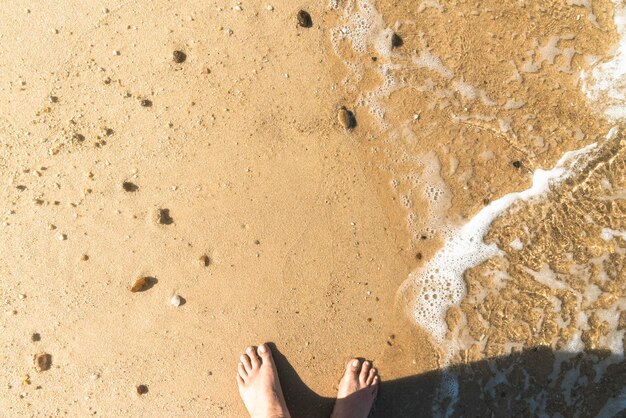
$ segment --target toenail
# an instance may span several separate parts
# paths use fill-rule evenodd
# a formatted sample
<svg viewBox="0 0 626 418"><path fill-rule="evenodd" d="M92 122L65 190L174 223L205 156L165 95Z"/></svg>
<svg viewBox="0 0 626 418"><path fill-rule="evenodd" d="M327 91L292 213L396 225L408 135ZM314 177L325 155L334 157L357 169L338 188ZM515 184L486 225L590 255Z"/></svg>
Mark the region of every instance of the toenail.
<svg viewBox="0 0 626 418"><path fill-rule="evenodd" d="M373 373L377 373L377 371L374 367L372 370Z"/></svg>
<svg viewBox="0 0 626 418"><path fill-rule="evenodd" d="M367 361L365 361L363 365L365 366L369 366L369 362Z"/></svg>
<svg viewBox="0 0 626 418"><path fill-rule="evenodd" d="M358 367L359 365L359 361L355 359L355 360L352 361L352 366L354 367Z"/></svg>
<svg viewBox="0 0 626 418"><path fill-rule="evenodd" d="M262 344L259 348L259 352L262 353L266 353L267 351L267 346L266 348L265 344Z"/></svg>

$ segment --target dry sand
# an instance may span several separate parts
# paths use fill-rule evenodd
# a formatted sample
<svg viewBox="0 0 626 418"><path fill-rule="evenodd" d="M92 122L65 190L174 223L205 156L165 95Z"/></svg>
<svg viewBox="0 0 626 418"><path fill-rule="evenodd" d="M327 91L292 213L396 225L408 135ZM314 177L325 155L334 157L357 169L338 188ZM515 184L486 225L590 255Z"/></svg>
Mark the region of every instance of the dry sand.
<svg viewBox="0 0 626 418"><path fill-rule="evenodd" d="M406 392L406 379L424 375L411 385L438 387L439 375L426 373L445 365L474 362L539 346L561 349L578 327L549 325L542 314L557 297L572 318L586 308L592 324L582 337L586 349L605 349L602 319L593 307L576 305L577 281L569 278L573 290L540 286L528 270L541 271L546 266L571 278L570 264L604 264L613 284L602 290L607 306L624 300L624 237L598 238L603 229L624 230L624 144L620 135L561 188L539 202L523 204L497 220L486 238L506 251L467 273L468 296L446 316L450 341L467 329L463 348L452 361L444 361L440 344L412 316L410 309L421 294L409 275L426 264L444 244L450 225L463 225L494 199L529 187L534 169L552 167L564 152L601 140L613 125L581 92L579 71L590 67L590 56L609 56L617 38L611 1L593 1L597 27L588 8L556 2L442 2L376 1L381 26L392 28L403 40L387 56L369 45L362 51L338 35L357 15L353 2L131 2L66 0L6 3L0 11L0 173L0 236L0 361L0 416L244 416L234 379L238 354L248 344L274 341L288 402L297 416L322 416L328 412L344 362L353 355L372 359L390 385L379 406L379 416L408 416L419 392ZM421 49L439 58L442 68L412 64ZM355 113L356 127L346 130L336 116L342 105ZM524 232L538 241L518 252L506 246ZM33 366L34 354L51 354L51 369L39 372ZM139 277L152 277L150 289L135 293L129 290ZM301 8L312 14L312 28L298 26L296 15ZM497 269L508 273L507 286L489 276ZM603 179L611 178L613 199L606 203ZM559 52L550 64L551 37L558 36ZM434 413L429 400L418 403L425 413ZM184 302L176 308L169 302L176 293ZM598 221L590 235L586 214ZM168 209L166 222L159 222L159 210ZM138 394L137 385L146 385L148 393ZM564 399L556 408L571 408Z"/></svg>

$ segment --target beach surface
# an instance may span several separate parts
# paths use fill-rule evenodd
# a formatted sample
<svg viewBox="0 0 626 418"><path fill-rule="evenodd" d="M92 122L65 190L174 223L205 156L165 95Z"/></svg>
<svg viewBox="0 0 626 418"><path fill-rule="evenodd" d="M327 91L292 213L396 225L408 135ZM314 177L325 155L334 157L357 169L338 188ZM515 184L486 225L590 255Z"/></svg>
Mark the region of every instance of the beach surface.
<svg viewBox="0 0 626 418"><path fill-rule="evenodd" d="M626 160L624 76L626 6L618 0L510 1L335 0L328 2L142 2L12 1L0 9L0 237L0 416L246 416L234 380L238 358L246 346L271 341L288 404L294 416L327 417L346 361L354 356L372 360L385 383L373 416L461 416L490 413L565 416L580 410L589 415L612 416L626 409L624 346L626 342Z"/></svg>

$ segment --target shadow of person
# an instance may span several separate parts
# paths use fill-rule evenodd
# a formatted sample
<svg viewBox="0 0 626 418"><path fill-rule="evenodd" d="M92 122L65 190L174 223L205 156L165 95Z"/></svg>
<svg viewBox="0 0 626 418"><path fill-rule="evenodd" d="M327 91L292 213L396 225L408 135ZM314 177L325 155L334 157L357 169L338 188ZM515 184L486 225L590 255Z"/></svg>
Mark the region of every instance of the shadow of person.
<svg viewBox="0 0 626 418"><path fill-rule="evenodd" d="M382 381L378 397L369 417L405 417L438 416L469 417L525 417L530 416L593 417L626 417L626 362L623 355L617 355L605 350L590 350L582 352L555 351L546 347L535 347L509 355L471 362L421 374ZM275 345L270 343L287 403L292 415L296 417L329 417L336 400L317 395L299 377L296 371Z"/></svg>

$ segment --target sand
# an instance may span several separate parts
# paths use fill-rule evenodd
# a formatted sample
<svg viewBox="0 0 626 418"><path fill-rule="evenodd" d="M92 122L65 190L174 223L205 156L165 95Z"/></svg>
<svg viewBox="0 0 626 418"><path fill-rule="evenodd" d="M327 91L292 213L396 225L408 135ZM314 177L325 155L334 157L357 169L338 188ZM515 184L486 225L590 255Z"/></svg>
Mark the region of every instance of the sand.
<svg viewBox="0 0 626 418"><path fill-rule="evenodd" d="M276 3L258 2L23 2L4 5L0 13L0 171L3 181L0 200L0 336L0 416L245 416L235 383L236 360L246 345L272 341L288 403L295 416L327 416L344 363L353 355L373 360L387 386L376 408L375 416L462 415L496 410L511 413L572 412L586 396L590 414L621 409L623 358L624 301L625 253L624 147L619 120L611 119L582 90L581 72L612 58L618 38L611 1L594 1L591 7L560 2L462 2L412 1ZM598 142L597 151L572 169L573 175L536 201L520 202L496 219L484 237L503 251L465 272L463 300L446 312L447 335L438 340L412 311L426 296L415 278L455 232L494 200L530 187L534 170L552 168L564 153ZM555 384L552 401L542 403L544 375L552 373L555 362L565 365L550 378L559 383L573 367L581 389L571 396L571 384ZM501 386L522 385L524 372L533 382L521 397L502 395ZM50 354L50 370L35 370L34 355ZM508 384L490 378L498 366L507 369ZM446 382L460 382L461 391L445 394ZM130 289L142 277L150 278L141 292ZM584 385L584 379L603 383L600 391ZM310 13L309 26L299 11Z"/></svg>

